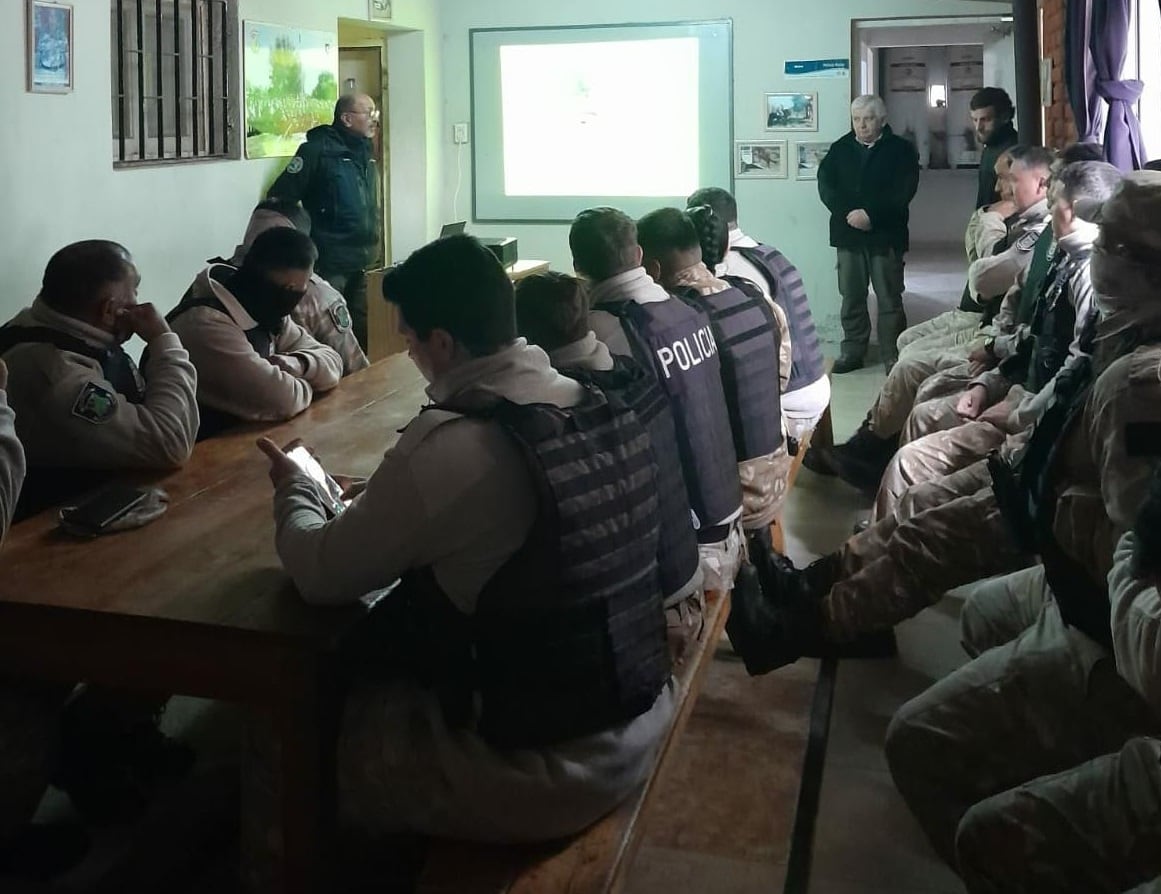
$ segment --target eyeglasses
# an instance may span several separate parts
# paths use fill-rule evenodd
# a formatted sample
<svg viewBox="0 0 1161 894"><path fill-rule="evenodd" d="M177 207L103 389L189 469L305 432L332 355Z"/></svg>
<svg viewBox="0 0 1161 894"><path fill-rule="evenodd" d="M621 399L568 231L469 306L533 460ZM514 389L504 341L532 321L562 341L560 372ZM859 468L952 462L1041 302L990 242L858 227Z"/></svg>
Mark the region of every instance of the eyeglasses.
<svg viewBox="0 0 1161 894"><path fill-rule="evenodd" d="M358 110L353 110L351 114L366 115L373 121L377 122L380 118L380 110L376 109L367 110L362 109Z"/></svg>

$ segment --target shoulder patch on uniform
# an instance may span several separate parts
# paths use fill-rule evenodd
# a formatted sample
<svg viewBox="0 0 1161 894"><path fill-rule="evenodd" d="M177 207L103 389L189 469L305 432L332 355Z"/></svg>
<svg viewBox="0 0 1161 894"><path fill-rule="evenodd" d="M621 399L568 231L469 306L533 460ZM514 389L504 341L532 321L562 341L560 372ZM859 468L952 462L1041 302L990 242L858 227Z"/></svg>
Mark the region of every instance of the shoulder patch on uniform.
<svg viewBox="0 0 1161 894"><path fill-rule="evenodd" d="M1143 457L1152 456L1161 457L1161 422L1126 423L1125 432L1126 453L1132 457Z"/></svg>
<svg viewBox="0 0 1161 894"><path fill-rule="evenodd" d="M295 155L297 156L292 157L286 167L285 172L292 174L296 174L303 170L304 164L302 157Z"/></svg>
<svg viewBox="0 0 1161 894"><path fill-rule="evenodd" d="M84 386L78 396L72 409L72 414L95 424L99 424L107 421L114 415L117 404L116 395L111 391L92 382L88 382Z"/></svg>
<svg viewBox="0 0 1161 894"><path fill-rule="evenodd" d="M352 321L348 306L342 301L337 301L330 307L328 312L336 328L343 332L348 331L351 327Z"/></svg>
<svg viewBox="0 0 1161 894"><path fill-rule="evenodd" d="M1024 252L1032 251L1039 239L1041 234L1035 231L1029 231L1025 233L1015 242L1014 247L1017 251Z"/></svg>

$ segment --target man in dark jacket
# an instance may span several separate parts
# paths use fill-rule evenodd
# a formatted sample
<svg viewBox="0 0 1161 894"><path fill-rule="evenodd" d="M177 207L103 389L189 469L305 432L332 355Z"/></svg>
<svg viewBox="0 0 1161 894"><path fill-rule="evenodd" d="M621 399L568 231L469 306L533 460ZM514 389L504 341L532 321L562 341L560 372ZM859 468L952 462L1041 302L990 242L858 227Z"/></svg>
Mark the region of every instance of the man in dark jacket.
<svg viewBox="0 0 1161 894"><path fill-rule="evenodd" d="M918 188L919 166L914 145L893 134L886 122L886 108L880 97L864 94L851 103L852 131L833 144L818 172L819 195L831 213L830 240L838 255L838 283L842 301L841 317L844 334L840 356L832 370L839 374L862 368L871 330L867 304L868 280L873 285L878 301L880 352L888 371L897 357L896 340L907 326L903 306L903 257L909 246L909 205Z"/></svg>
<svg viewBox="0 0 1161 894"><path fill-rule="evenodd" d="M315 272L343 294L350 311L354 333L362 348L367 350L367 313L365 272L377 259L380 228L376 171L371 138L378 124L378 112L372 99L364 94L347 94L336 102L333 124L314 127L269 191L267 196L301 203L311 217L311 234L320 254Z"/></svg>
<svg viewBox="0 0 1161 894"><path fill-rule="evenodd" d="M985 87L974 94L970 103L970 116L977 140L982 148L979 171L979 180L976 207L980 208L991 204L997 200L997 192L995 167L997 159L1009 148L1017 144L1018 136L1012 122L1015 114L1015 109L1011 99L1005 90L995 87Z"/></svg>

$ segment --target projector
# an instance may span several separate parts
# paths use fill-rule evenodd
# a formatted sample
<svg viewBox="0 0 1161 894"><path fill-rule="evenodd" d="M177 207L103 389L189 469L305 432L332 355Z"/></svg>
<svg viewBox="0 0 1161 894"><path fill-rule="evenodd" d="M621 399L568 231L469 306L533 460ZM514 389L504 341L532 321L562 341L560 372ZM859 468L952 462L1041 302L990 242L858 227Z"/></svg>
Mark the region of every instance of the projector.
<svg viewBox="0 0 1161 894"><path fill-rule="evenodd" d="M517 239L513 237L492 237L479 239L496 257L505 268L513 266L518 259Z"/></svg>

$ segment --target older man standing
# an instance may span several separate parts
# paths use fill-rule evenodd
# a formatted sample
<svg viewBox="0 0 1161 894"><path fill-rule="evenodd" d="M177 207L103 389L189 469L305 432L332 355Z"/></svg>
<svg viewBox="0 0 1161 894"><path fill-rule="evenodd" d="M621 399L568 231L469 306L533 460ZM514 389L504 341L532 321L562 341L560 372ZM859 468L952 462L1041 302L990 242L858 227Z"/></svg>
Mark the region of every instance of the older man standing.
<svg viewBox="0 0 1161 894"><path fill-rule="evenodd" d="M909 205L918 188L919 167L916 150L911 143L893 134L887 122L886 108L879 96L861 95L851 105L852 131L833 144L817 175L820 198L831 212L830 229L831 245L837 249L838 286L842 299L841 319L844 332L840 356L832 370L839 374L862 368L871 330L867 302L868 282L874 287L878 303L880 352L888 371L898 357L896 341L907 325L901 298L904 290L903 257L909 246Z"/></svg>
<svg viewBox="0 0 1161 894"><path fill-rule="evenodd" d="M365 271L377 260L380 226L375 163L372 138L380 118L373 99L363 94L346 94L337 100L332 124L314 127L268 192L268 197L301 203L311 217L311 235L318 249L317 273L343 295L349 307L353 330L362 349L367 350L367 311Z"/></svg>

